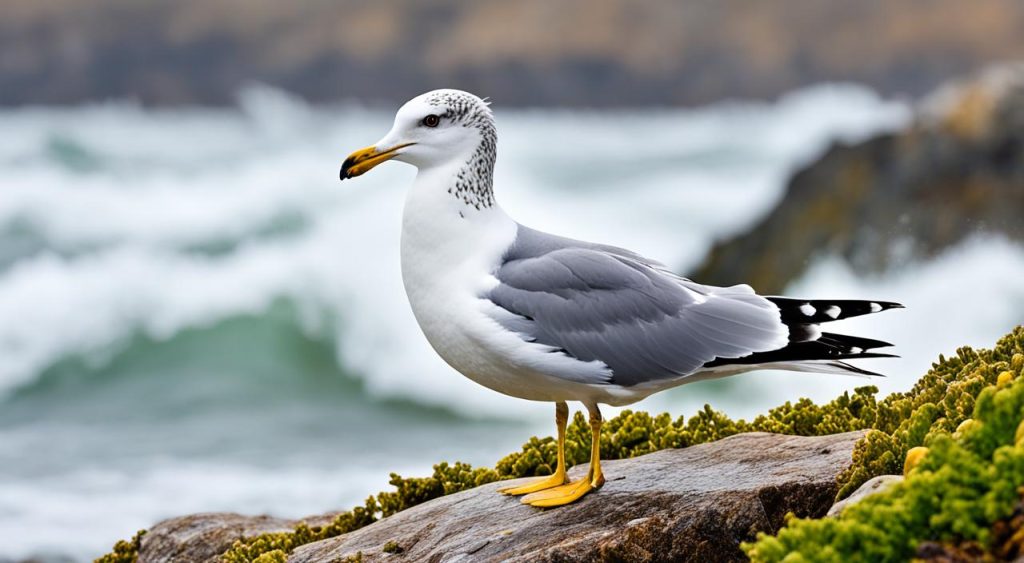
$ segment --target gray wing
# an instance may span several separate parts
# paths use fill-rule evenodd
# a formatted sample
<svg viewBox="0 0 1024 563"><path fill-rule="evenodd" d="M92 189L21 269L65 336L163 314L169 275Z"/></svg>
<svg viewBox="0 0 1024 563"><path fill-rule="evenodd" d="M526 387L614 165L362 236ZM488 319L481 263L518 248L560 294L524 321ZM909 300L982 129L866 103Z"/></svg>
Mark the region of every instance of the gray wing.
<svg viewBox="0 0 1024 563"><path fill-rule="evenodd" d="M789 329L781 322L778 308L745 286L722 288L699 285L679 277L629 251L556 237L520 226L518 239L494 274L499 282L486 297L511 314L495 320L529 341L544 344L582 361L602 361L613 373L611 383L625 386L685 376L718 358L737 358L786 346Z"/></svg>

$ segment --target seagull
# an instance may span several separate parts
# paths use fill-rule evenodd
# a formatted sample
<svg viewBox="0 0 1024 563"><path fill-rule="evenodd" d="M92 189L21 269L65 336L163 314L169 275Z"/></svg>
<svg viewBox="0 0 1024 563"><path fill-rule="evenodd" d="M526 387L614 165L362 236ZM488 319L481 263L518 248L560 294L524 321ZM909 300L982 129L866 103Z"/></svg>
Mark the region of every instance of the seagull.
<svg viewBox="0 0 1024 563"><path fill-rule="evenodd" d="M721 287L700 284L670 271L665 265L626 249L549 234L518 223L496 203L493 180L497 143L496 124L488 102L468 92L443 88L414 97L399 109L391 129L379 142L350 154L340 169L341 180L357 177L390 160L413 164L419 171L404 203L400 249L403 283L416 320L433 349L455 370L484 387L516 398L554 403L558 442L557 465L553 474L499 490L506 495L524 495L521 502L541 508L570 504L605 484L599 457L602 419L599 404L623 406L678 385L760 369L771 369L880 376L852 365L844 360L895 356L872 351L892 344L877 340L821 331L820 324L901 307L894 302L851 300L811 300L757 295L749 285ZM593 437L588 475L576 481L568 480L564 451L569 400L586 406Z"/></svg>

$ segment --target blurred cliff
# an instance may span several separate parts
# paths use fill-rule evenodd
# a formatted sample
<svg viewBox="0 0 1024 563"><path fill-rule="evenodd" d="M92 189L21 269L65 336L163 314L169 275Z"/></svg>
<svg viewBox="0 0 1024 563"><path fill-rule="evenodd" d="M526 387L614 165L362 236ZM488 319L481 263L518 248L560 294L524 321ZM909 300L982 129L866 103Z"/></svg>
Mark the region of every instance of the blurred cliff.
<svg viewBox="0 0 1024 563"><path fill-rule="evenodd" d="M836 144L821 158L793 175L778 206L745 233L715 245L693 278L714 284L749 283L761 292L780 293L819 257L830 255L842 257L861 273L881 273L892 267L932 258L972 236L993 235L1017 242L1024 241L1024 63L994 66L969 78L952 82L921 101L914 123L903 131L884 134L854 145ZM787 249L783 254L772 249Z"/></svg>
<svg viewBox="0 0 1024 563"><path fill-rule="evenodd" d="M587 106L703 103L724 97L770 97L809 83L838 80L863 82L886 94L922 94L952 76L962 74L993 60L1024 57L1024 4L1013 0L853 0L826 2L719 0L568 0L564 1L352 0L147 0L0 0L0 104L59 104L106 98L132 98L155 104L226 104L245 85L256 81L284 88L313 101L356 99L393 103L435 86L460 87L499 99L503 105L552 105Z"/></svg>

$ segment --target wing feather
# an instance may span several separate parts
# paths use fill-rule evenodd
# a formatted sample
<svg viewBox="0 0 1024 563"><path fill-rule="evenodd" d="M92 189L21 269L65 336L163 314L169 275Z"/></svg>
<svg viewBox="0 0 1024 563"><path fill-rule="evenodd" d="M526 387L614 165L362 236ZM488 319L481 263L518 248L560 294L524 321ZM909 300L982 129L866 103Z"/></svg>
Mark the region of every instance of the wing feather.
<svg viewBox="0 0 1024 563"><path fill-rule="evenodd" d="M758 352L772 351L788 344L788 328L781 322L778 308L745 286L718 288L692 283L630 252L598 245L574 246L561 239L544 239L541 248L513 248L494 274L499 283L485 296L510 314L495 320L530 341L558 349L582 361L600 360L613 372L612 383L626 386L685 376L718 358L739 358Z"/></svg>

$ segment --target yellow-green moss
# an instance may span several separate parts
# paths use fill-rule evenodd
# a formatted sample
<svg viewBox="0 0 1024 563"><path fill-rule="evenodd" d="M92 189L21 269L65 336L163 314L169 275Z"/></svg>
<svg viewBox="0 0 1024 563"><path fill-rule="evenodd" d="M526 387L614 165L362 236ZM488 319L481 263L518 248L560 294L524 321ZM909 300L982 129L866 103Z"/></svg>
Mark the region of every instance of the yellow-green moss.
<svg viewBox="0 0 1024 563"><path fill-rule="evenodd" d="M311 527L302 522L291 532L268 533L238 541L221 557L227 563L282 563L295 548L305 544L340 535L367 525L375 521L379 508L374 497L369 497L362 506L339 515L328 525Z"/></svg>
<svg viewBox="0 0 1024 563"><path fill-rule="evenodd" d="M136 563L138 559L138 554L140 547L142 536L147 532L144 530L140 530L129 540L121 540L117 541L113 548L112 552L105 555L95 560L95 563Z"/></svg>
<svg viewBox="0 0 1024 563"><path fill-rule="evenodd" d="M973 351L963 348L955 358L938 362L910 393L893 396L890 406L895 413L909 412L902 422L891 421L892 433L876 432L868 436L859 450L861 463L847 473L865 475L874 467L882 467L910 445L927 444L928 451L902 482L845 509L839 517L816 520L791 518L777 536L760 535L757 541L743 546L753 562L795 561L905 561L914 557L918 545L925 541L947 544L969 543L991 549L992 525L1011 516L1024 493L1024 444L1018 444L1015 437L1024 417L1024 382L1017 376L997 387L997 375L1010 370L1021 376L1024 362L1019 359L1024 348L1024 329L1019 328L999 342L994 350ZM973 421L961 425L969 416Z"/></svg>
<svg viewBox="0 0 1024 563"><path fill-rule="evenodd" d="M750 421L734 420L708 406L687 419L665 413L653 416L645 412L625 411L602 426L602 459L628 458L663 449L683 447L708 442L742 432L759 431L801 435L822 435L862 429L870 430L855 446L853 465L839 477L839 498L844 497L875 475L900 473L908 449L925 444L926 437L952 433L962 421L972 416L978 396L1005 370L1020 375L1024 369L1024 328L1019 327L990 350L959 349L953 358L941 358L908 392L894 394L877 402L877 387L864 386L820 406L807 399L788 402ZM298 526L294 532L267 534L238 541L222 558L229 563L248 563L278 550L285 555L300 545L352 531L387 516L423 502L497 480L547 474L553 470L556 458L555 439L533 437L517 452L507 455L492 468L475 468L463 463L439 463L430 477L406 478L392 473L390 483L396 489L368 498L365 504L337 517L328 527ZM590 426L579 412L567 427L566 458L570 466L589 460ZM1015 377L1006 389L1016 388L1023 378Z"/></svg>

